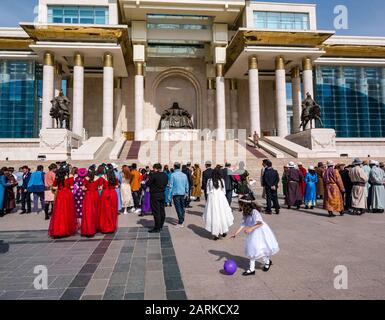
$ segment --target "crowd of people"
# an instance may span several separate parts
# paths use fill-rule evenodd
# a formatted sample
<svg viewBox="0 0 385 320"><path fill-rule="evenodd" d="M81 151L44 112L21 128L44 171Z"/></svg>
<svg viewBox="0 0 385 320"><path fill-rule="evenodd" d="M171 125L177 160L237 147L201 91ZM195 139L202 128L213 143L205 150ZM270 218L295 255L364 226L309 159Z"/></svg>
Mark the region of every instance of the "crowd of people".
<svg viewBox="0 0 385 320"><path fill-rule="evenodd" d="M334 213L338 213L342 216L346 213L350 213L356 215L361 215L367 212L378 213L384 213L385 205L385 171L384 164L375 160L363 161L357 158L350 165L342 164L336 164L332 161L327 161L326 165L320 161L316 167L310 165L307 170L301 162L296 165L293 161L285 166L281 180L285 203L290 210L293 207L300 209L303 204L306 209L313 210L317 204L317 200L323 201L323 208L328 211L330 217L336 217ZM267 202L267 207L266 214L272 214L271 208L274 208L279 215L280 206L278 202L278 195L277 191L279 186L280 178L277 171L273 169L271 161L267 160L263 160L263 166L261 180Z"/></svg>
<svg viewBox="0 0 385 320"><path fill-rule="evenodd" d="M262 208L256 201L256 195L253 186L254 182L242 162L236 170L229 164L212 166L212 162L206 161L204 171L198 165L176 163L171 167L157 163L152 166L138 169L136 164L124 165L119 169L116 164L93 165L88 168L76 168L65 162L52 163L45 173L42 164L33 172L25 165L16 172L13 168L1 168L0 173L0 216L11 213L16 209L16 203L22 204L20 214L38 213L44 211L46 220L50 220L49 225L49 237L60 238L75 235L78 231L84 237L92 237L99 232L105 234L117 232L118 215L138 214L140 216L152 214L154 218L154 227L148 230L151 234L161 232L166 218L165 207L174 206L178 218L175 227L179 229L184 228L186 208L191 207L191 201L200 201L203 193L205 201L203 216L204 227L212 236L215 241L225 238L234 223L234 217L231 205L234 198L238 199L239 209L243 215L241 227L230 237L235 238L242 232L247 233L246 254L250 260L250 268L243 274L247 276L255 274L255 259L263 259L263 271L268 271L272 264L270 257L279 251L278 243L269 227L262 219ZM324 209L328 212L330 217L335 217L335 213L361 215L366 212L383 213L385 208L385 176L384 165L374 160L369 162L356 159L350 165L336 164L331 161L306 168L300 163L289 162L284 168L281 178L269 159L262 161L261 184L266 202L265 214L280 213L279 192L281 183L285 204L289 208L313 210L322 200Z"/></svg>

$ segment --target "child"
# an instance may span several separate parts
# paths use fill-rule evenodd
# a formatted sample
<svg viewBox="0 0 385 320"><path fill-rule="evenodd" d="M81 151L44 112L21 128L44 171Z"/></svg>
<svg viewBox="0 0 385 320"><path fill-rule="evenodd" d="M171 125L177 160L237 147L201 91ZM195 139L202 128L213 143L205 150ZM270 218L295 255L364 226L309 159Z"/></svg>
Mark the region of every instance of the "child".
<svg viewBox="0 0 385 320"><path fill-rule="evenodd" d="M250 260L250 268L242 274L245 276L255 275L255 260L262 258L264 263L263 271L268 272L272 264L270 257L279 252L279 247L276 238L268 225L263 220L259 212L260 208L253 200L253 199L249 194L240 198L239 202L243 213L243 220L241 226L231 238L234 238L243 231L247 234L246 243L246 255Z"/></svg>

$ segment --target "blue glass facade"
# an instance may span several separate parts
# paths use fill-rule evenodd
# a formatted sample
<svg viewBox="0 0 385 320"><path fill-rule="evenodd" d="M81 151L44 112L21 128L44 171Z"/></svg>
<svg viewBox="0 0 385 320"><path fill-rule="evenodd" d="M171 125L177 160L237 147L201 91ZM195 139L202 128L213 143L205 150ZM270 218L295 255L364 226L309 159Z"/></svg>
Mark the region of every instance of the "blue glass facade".
<svg viewBox="0 0 385 320"><path fill-rule="evenodd" d="M108 24L108 20L109 12L108 7L92 6L48 6L48 22L51 23L81 24Z"/></svg>
<svg viewBox="0 0 385 320"><path fill-rule="evenodd" d="M28 138L37 137L41 120L41 98L42 94L41 66L36 64L35 61L31 61L1 60L0 66L0 138Z"/></svg>
<svg viewBox="0 0 385 320"><path fill-rule="evenodd" d="M321 107L324 124L326 128L335 128L338 137L362 137L364 138L385 137L385 68L367 67L335 66L320 66L316 68L316 98Z"/></svg>

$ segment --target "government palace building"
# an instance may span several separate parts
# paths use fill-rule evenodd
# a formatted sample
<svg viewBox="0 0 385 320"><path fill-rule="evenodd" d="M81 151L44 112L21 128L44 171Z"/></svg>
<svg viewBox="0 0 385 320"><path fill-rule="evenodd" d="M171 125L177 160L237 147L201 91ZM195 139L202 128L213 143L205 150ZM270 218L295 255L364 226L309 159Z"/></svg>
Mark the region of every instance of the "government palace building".
<svg viewBox="0 0 385 320"><path fill-rule="evenodd" d="M35 21L22 21L17 28L0 28L0 160L76 159L89 160L101 158L118 159L127 142L143 144L147 141L222 141L242 139L252 143L253 136L258 133L261 150L274 157L291 156L295 158L385 156L385 37L337 36L335 30L320 30L317 25L317 7L313 4L306 4L235 0L39 0ZM194 128L169 128L162 126L163 115L175 102L190 118ZM67 128L60 128L50 115L54 99L61 93L69 99L70 120ZM308 92L320 108L323 126L315 120L304 130L300 129L303 104Z"/></svg>

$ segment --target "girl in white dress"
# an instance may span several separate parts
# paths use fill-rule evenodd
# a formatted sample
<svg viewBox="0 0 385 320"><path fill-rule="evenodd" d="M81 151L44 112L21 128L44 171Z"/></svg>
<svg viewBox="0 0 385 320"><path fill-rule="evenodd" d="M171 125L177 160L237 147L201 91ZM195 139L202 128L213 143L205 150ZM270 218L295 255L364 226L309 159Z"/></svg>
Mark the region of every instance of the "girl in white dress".
<svg viewBox="0 0 385 320"><path fill-rule="evenodd" d="M264 264L263 271L268 272L272 264L270 257L279 252L279 248L278 243L270 227L264 222L260 213L260 208L252 199L248 194L239 200L239 203L243 213L243 218L241 226L231 238L234 238L243 231L247 234L245 251L247 256L250 260L250 268L242 274L245 276L255 275L255 263L257 259L263 259Z"/></svg>
<svg viewBox="0 0 385 320"><path fill-rule="evenodd" d="M213 169L212 178L208 180L207 187L207 192L208 196L205 208L203 217L205 224L205 229L211 233L214 237L213 240L218 240L219 236L226 237L230 227L234 224L234 219L231 208L228 203L226 196L225 183L222 177L222 172L220 168Z"/></svg>
<svg viewBox="0 0 385 320"><path fill-rule="evenodd" d="M122 168L122 182L120 188L121 188L122 206L124 209L124 215L128 215L128 208L132 208L134 205L134 203L131 190L130 181L131 183L131 178L130 171L128 166L124 165Z"/></svg>

